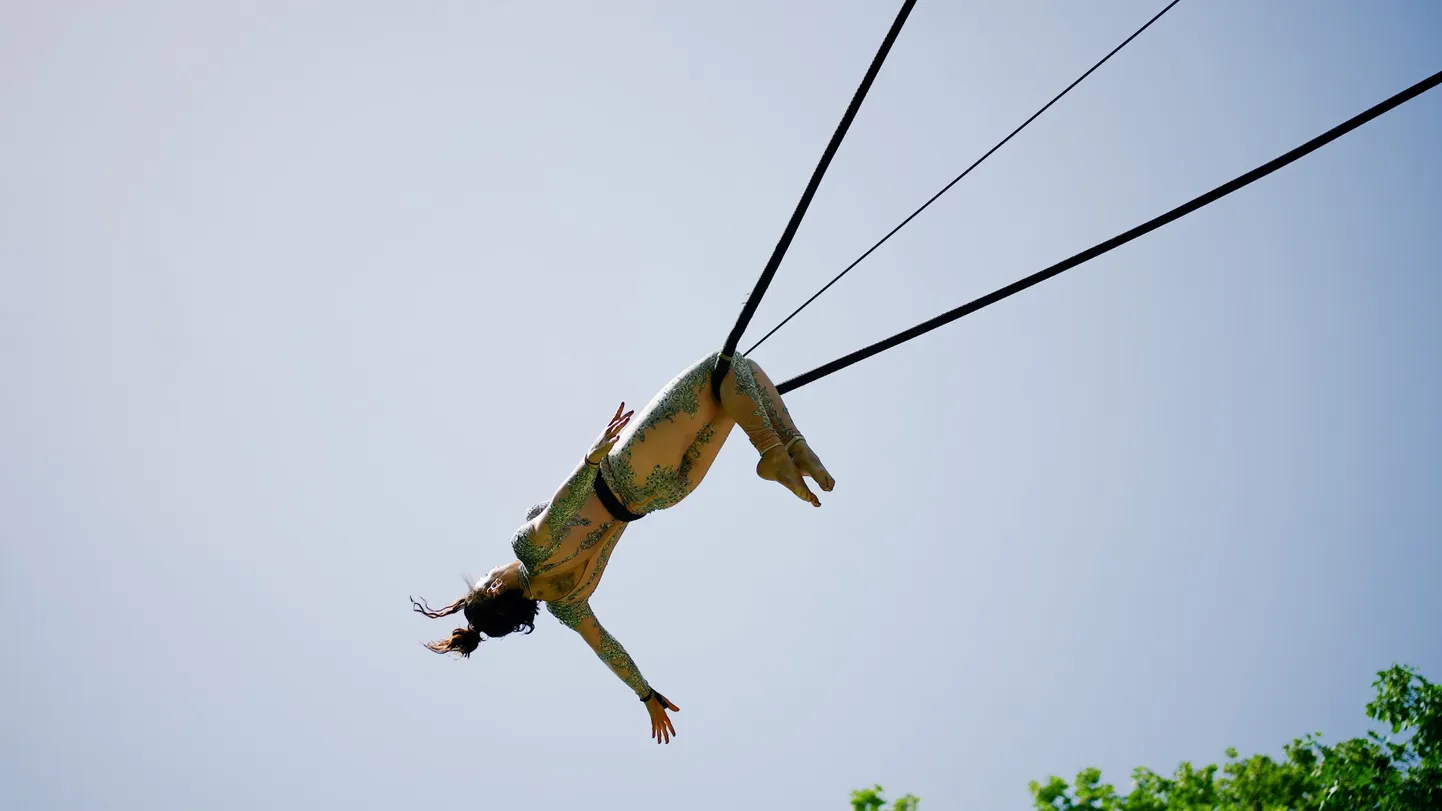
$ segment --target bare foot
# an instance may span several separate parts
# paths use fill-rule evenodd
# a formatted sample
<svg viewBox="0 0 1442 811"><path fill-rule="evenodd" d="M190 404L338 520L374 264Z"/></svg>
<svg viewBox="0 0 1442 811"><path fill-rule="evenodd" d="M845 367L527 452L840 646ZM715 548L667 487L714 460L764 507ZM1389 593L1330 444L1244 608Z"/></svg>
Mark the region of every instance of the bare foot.
<svg viewBox="0 0 1442 811"><path fill-rule="evenodd" d="M798 439L789 450L790 456L801 473L811 478L825 491L829 492L835 487L835 480L826 469L820 460L808 445L805 439Z"/></svg>
<svg viewBox="0 0 1442 811"><path fill-rule="evenodd" d="M779 482L798 497L817 507L821 506L820 501L807 487L796 465L782 446L778 446L763 454L756 468L756 473L763 479Z"/></svg>

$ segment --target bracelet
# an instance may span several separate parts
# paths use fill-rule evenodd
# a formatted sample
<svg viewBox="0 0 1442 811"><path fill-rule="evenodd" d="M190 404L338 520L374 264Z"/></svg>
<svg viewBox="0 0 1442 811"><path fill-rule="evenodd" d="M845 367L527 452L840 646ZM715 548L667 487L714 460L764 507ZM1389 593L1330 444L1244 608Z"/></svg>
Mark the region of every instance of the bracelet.
<svg viewBox="0 0 1442 811"><path fill-rule="evenodd" d="M591 462L588 455L582 458L586 466L594 468L599 468L601 462Z"/></svg>
<svg viewBox="0 0 1442 811"><path fill-rule="evenodd" d="M654 689L655 688L648 689L648 694L640 699L642 703L647 703L654 697L658 695Z"/></svg>

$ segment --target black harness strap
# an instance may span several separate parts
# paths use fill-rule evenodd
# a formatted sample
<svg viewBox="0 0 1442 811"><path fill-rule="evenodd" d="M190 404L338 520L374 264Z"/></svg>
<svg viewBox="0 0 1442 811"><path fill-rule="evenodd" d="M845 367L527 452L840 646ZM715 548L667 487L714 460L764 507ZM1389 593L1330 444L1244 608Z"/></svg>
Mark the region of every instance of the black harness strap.
<svg viewBox="0 0 1442 811"><path fill-rule="evenodd" d="M598 498L609 513L617 520L628 523L641 519L643 515L632 512L623 504L610 488L598 469L594 481L594 490Z"/></svg>

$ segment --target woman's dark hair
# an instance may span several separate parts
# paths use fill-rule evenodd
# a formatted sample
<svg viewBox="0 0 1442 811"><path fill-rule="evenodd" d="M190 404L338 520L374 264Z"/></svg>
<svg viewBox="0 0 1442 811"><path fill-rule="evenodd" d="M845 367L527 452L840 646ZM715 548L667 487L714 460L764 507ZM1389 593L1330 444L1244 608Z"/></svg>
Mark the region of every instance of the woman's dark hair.
<svg viewBox="0 0 1442 811"><path fill-rule="evenodd" d="M468 624L468 628L456 628L448 639L425 644L427 648L437 653L456 652L467 659L485 638L498 638L519 631L529 634L534 628L534 621L538 611L538 602L528 598L518 589L509 589L492 597L479 590L473 590L465 597L438 611L430 609L424 601L412 600L414 610L432 618L440 618L463 611Z"/></svg>

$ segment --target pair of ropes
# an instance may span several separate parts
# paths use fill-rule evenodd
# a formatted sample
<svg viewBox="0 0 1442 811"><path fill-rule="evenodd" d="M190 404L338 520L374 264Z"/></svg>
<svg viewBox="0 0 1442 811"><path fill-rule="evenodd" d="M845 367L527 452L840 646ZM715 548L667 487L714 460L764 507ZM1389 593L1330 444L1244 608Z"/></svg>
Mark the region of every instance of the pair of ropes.
<svg viewBox="0 0 1442 811"><path fill-rule="evenodd" d="M778 384L782 395L1000 301L1106 253L1216 201L1292 163L1403 104L1442 84L1441 70L1282 155L1152 219L1062 261L922 323ZM773 278L828 167L877 74L915 4L915 0L905 1L830 141L782 235L726 341L711 382L716 390L734 358L740 341ZM1170 3L917 209L747 350L748 355L950 189L1180 2L1174 0Z"/></svg>

